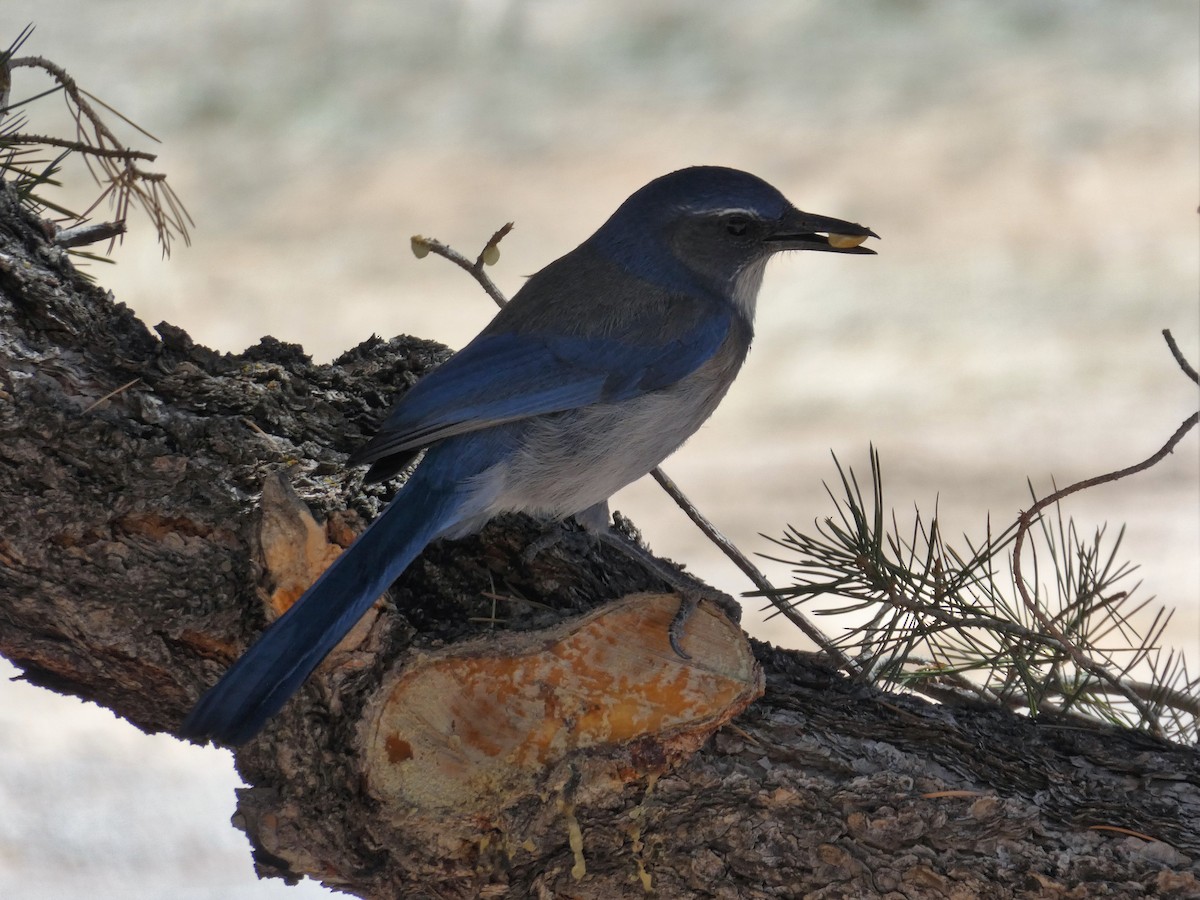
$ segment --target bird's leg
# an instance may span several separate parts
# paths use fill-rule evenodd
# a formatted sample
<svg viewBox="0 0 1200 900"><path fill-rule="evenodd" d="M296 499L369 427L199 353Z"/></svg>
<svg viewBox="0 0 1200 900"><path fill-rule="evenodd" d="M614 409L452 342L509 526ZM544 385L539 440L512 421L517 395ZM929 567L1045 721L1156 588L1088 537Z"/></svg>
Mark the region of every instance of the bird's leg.
<svg viewBox="0 0 1200 900"><path fill-rule="evenodd" d="M685 660L691 659L691 655L682 649L680 642L688 621L697 608L701 599L699 593L689 592L681 593L679 607L668 628L668 639L671 646L676 655Z"/></svg>
<svg viewBox="0 0 1200 900"><path fill-rule="evenodd" d="M641 544L637 534L618 512L614 527L592 532L598 539L649 569L678 592L680 596L680 606L669 627L668 638L673 651L682 659L691 659L690 655L683 650L680 643L688 620L701 601L709 600L719 607L735 623L740 622L742 611L740 605L731 597L710 587L688 573L679 570L654 556Z"/></svg>
<svg viewBox="0 0 1200 900"><path fill-rule="evenodd" d="M522 554L523 559L527 563L531 562L539 555L559 543L562 539L561 525L557 521L541 523L542 533L528 544Z"/></svg>
<svg viewBox="0 0 1200 900"><path fill-rule="evenodd" d="M609 531L612 520L609 509L608 502L604 500L572 516L587 532L595 534Z"/></svg>
<svg viewBox="0 0 1200 900"><path fill-rule="evenodd" d="M740 605L731 597L706 585L698 579L657 558L642 544L640 535L628 520L617 512L611 525L607 502L602 502L572 516L590 536L615 549L654 573L680 595L680 606L668 629L668 640L674 652L682 659L691 659L690 655L682 649L681 642L688 621L700 603L707 599L714 603L735 623L740 622L742 611ZM560 529L556 523L528 545L523 555L527 561L556 544L563 537Z"/></svg>
<svg viewBox="0 0 1200 900"><path fill-rule="evenodd" d="M529 543L522 555L526 563L533 561L535 557L559 543L564 537L559 521L545 521L543 525L543 533L538 537ZM589 534L594 536L608 530L610 519L607 501L603 501L571 517Z"/></svg>
<svg viewBox="0 0 1200 900"><path fill-rule="evenodd" d="M683 573L672 569L652 554L642 545L636 532L627 531L622 526L628 527L619 514L616 526L594 533L599 540L649 569L678 592L680 596L680 605L668 628L668 638L671 648L681 659L688 660L692 657L683 650L680 641L688 621L698 606L701 599L698 582L689 583Z"/></svg>

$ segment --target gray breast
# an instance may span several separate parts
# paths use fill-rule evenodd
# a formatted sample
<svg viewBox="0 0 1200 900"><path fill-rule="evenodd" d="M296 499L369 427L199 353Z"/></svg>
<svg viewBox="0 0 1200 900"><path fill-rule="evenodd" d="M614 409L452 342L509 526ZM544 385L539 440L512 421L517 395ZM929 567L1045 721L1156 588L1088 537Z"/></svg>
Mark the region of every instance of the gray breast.
<svg viewBox="0 0 1200 900"><path fill-rule="evenodd" d="M518 451L485 477L489 494L494 492L490 512L519 511L555 518L566 517L602 501L658 465L692 435L716 408L739 370L749 348L748 328L736 328L714 357L696 371L669 388L645 394L635 399L615 404L600 404L519 423Z"/></svg>

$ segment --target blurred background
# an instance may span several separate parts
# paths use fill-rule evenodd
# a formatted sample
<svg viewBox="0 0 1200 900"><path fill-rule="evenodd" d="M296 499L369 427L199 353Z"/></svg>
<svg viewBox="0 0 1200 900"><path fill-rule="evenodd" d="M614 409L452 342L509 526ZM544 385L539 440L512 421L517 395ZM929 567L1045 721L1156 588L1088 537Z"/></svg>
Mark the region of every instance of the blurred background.
<svg viewBox="0 0 1200 900"><path fill-rule="evenodd" d="M758 337L747 367L713 420L663 468L744 552L771 552L764 537L833 513L821 481L836 478L829 451L865 475L870 442L882 453L887 503L902 519L938 504L944 534L982 536L988 516L1000 528L1028 504L1027 476L1039 491L1131 464L1154 452L1196 404L1197 393L1170 359L1159 332L1171 327L1191 361L1200 359L1200 152L1200 11L1191 3L881 0L853 3L692 0L426 0L422 1L220 0L204 4L4 0L0 44L32 21L38 28L23 50L62 64L80 84L162 139L158 163L195 218L194 241L164 262L148 225L135 216L115 266L93 265L92 274L151 325L166 319L217 350L238 351L269 333L327 361L371 335L409 333L461 347L495 311L470 278L441 259L412 257L409 235L432 235L473 256L500 223L517 222L491 275L511 295L527 275L581 242L637 187L666 171L701 162L746 168L773 183L803 209L869 224L882 236L875 259L800 253L771 264L759 304ZM237 782L229 754L140 733L103 710L0 679L0 897L303 897L329 893L313 884L257 883L243 836L229 825ZM1065 505L1084 532L1128 524L1122 556L1140 565L1141 592L1177 609L1170 636L1200 669L1200 454L1194 433L1168 461L1135 479L1088 492ZM652 547L734 594L751 588L647 479L613 503L643 528ZM68 134L57 99L29 107L30 131ZM748 600L749 629L780 644L805 646L790 626L763 622ZM67 173L66 198L83 207L94 193L82 169ZM50 86L19 70L14 99ZM775 582L788 583L787 567L763 564Z"/></svg>

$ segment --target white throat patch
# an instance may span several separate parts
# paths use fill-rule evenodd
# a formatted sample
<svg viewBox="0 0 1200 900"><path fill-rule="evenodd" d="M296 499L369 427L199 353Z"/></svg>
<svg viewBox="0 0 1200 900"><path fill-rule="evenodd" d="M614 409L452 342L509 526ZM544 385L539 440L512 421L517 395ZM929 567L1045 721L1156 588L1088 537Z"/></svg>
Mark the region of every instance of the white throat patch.
<svg viewBox="0 0 1200 900"><path fill-rule="evenodd" d="M734 278L732 286L732 298L736 307L745 315L748 321L753 322L756 310L757 299L763 278L768 256L764 256L759 259L750 263L737 272Z"/></svg>

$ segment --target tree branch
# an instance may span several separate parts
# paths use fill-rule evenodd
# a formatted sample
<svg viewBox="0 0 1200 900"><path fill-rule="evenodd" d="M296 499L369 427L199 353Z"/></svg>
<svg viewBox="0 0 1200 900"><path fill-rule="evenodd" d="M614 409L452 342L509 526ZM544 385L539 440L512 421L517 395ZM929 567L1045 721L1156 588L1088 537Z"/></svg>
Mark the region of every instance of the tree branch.
<svg viewBox="0 0 1200 900"><path fill-rule="evenodd" d="M753 661L765 674L767 694L704 744L699 731L671 732L641 718L645 708L613 705L608 719L631 724L638 735L613 744L573 745L587 715L562 717L548 679L484 678L478 689L519 690L520 703L494 703L475 719L455 719L453 737L487 736L515 705L541 703L539 721L555 739L553 759L532 780L513 782L504 765L474 795L487 809L391 804L382 769L403 766L415 748L369 714L419 673L485 671L515 642L561 641L618 610L636 619L640 607L623 597L657 584L657 576L574 530L532 560L525 553L543 527L523 517L507 517L475 537L432 545L261 735L234 755L243 780L236 820L250 838L260 874L294 880L306 874L340 890L373 897L573 896L578 898L832 896L874 896L886 890L916 896L1061 896L1111 882L1146 894L1200 890L1200 754L1142 734L953 703L936 706L853 683L806 655L753 644ZM99 702L146 731L172 731L204 688L261 632L281 588L280 547L319 559L347 543L388 497L387 488L367 487L341 464L414 378L445 357L444 348L417 339L369 340L329 365L314 365L299 348L268 339L239 355L215 354L165 322L152 333L125 308L82 279L6 187L0 186L0 553L0 651L34 683ZM680 680L710 677L708 652L686 664L664 649L650 665L677 667ZM621 700L620 690L593 685L572 698L581 710ZM429 721L458 699L456 692L433 690ZM603 641L619 659L631 633L661 634L648 626ZM451 773L475 771L441 756ZM296 492L277 491L281 470ZM428 784L448 772L435 765Z"/></svg>

